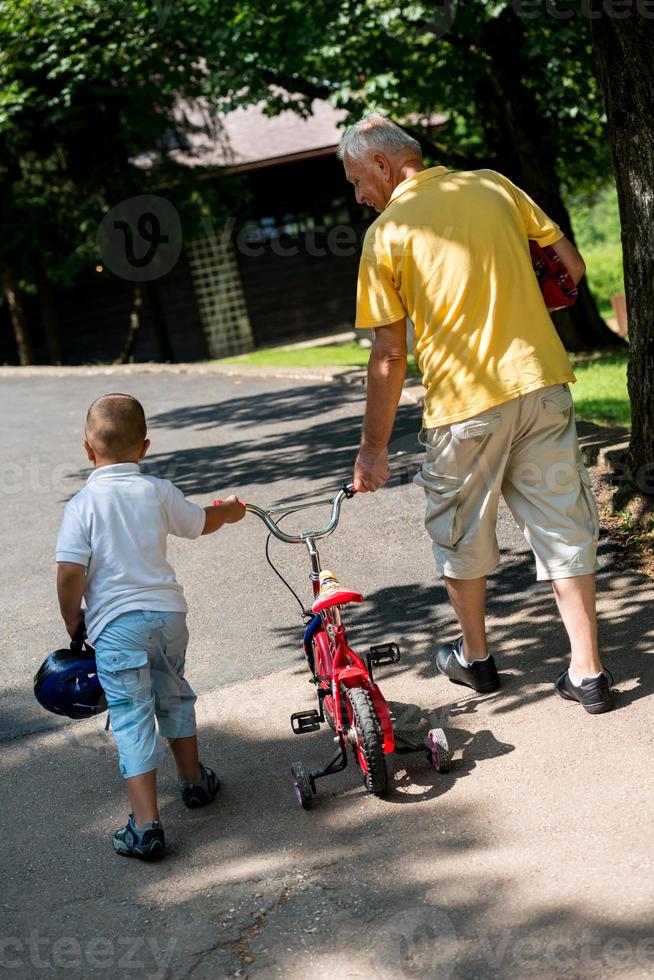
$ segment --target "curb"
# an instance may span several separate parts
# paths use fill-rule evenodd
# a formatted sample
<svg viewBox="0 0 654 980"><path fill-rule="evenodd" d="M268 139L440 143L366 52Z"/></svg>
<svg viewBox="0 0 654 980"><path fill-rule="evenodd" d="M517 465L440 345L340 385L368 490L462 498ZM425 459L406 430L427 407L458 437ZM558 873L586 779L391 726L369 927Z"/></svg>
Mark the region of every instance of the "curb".
<svg viewBox="0 0 654 980"><path fill-rule="evenodd" d="M624 471L624 455L629 446L629 440L603 447L599 450L597 465L610 475L622 475Z"/></svg>
<svg viewBox="0 0 654 980"><path fill-rule="evenodd" d="M365 370L336 366L332 368L302 368L264 367L245 365L196 362L170 364L154 362L141 362L137 364L114 365L53 366L49 365L21 367L15 366L0 366L0 378L20 378L57 377L128 376L140 374L193 374L272 378L286 378L329 381L343 378L346 374L353 377L346 379L352 383L364 383L366 374Z"/></svg>
<svg viewBox="0 0 654 980"><path fill-rule="evenodd" d="M211 375L246 378L302 380L365 386L367 373L365 368L334 367L312 368L263 367L247 365L193 362L173 364L150 362L144 362L136 364L116 365L53 366L49 365L24 367L12 366L0 366L0 379L78 377L127 377L142 374L153 374L176 375L182 374ZM401 400L421 407L426 389L412 376L404 387Z"/></svg>

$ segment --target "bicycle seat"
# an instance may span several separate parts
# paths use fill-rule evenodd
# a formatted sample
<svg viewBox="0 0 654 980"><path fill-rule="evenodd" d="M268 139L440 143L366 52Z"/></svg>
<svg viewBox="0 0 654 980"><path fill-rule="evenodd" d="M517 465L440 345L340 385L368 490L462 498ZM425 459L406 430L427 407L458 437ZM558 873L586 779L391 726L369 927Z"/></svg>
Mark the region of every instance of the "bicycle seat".
<svg viewBox="0 0 654 980"><path fill-rule="evenodd" d="M364 597L359 593L344 588L338 581L333 573L324 569L320 574L320 591L312 606L312 611L317 614L327 608L350 603L360 603L364 601Z"/></svg>

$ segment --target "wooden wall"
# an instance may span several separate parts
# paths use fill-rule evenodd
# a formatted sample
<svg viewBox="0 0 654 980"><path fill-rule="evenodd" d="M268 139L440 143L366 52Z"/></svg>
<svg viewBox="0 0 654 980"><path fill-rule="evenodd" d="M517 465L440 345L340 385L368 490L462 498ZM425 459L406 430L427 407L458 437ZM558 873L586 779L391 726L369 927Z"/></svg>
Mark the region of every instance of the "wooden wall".
<svg viewBox="0 0 654 980"><path fill-rule="evenodd" d="M341 163L332 155L258 169L238 178L246 186L247 197L235 220L233 240L256 346L281 340L347 328L353 324L359 244L372 213L356 205L351 187L345 180ZM112 362L122 351L127 333L133 285L106 271L88 271L73 287L56 290L56 304L60 320L65 364ZM194 361L208 356L198 314L192 280L186 259L182 257L171 273L157 281L168 324L175 361ZM293 217L319 225L335 221L354 230L355 242L351 255L313 255L305 235L278 233ZM277 254L271 239L265 243L261 255L251 256L238 248L238 234L245 224L266 228L281 248L298 252L293 256ZM147 301L143 310L143 322L134 352L135 362L160 359ZM33 337L36 363L49 363L37 298L27 295L24 299ZM17 351L5 302L0 307L0 363L17 363ZM317 233L311 242L319 247L326 245L326 234Z"/></svg>
<svg viewBox="0 0 654 980"><path fill-rule="evenodd" d="M101 273L91 272L83 277L72 287L55 290L55 303L59 319L65 364L75 364L112 362L122 352L126 338L132 301L132 284L105 270ZM206 357L206 346L196 307L193 286L186 260L182 257L176 267L157 282L167 321L175 361L194 361ZM134 360L140 362L160 359L147 298L143 308L142 323L134 350ZM36 363L49 363L38 302L34 296L27 295L23 297L32 334ZM18 364L12 328L5 302L0 310L0 363Z"/></svg>
<svg viewBox="0 0 654 980"><path fill-rule="evenodd" d="M333 250L323 255L310 254L319 250L327 251L328 233L277 235L275 242L262 243L261 255L253 256L238 247L238 234L235 243L255 344L269 344L275 340L351 328L354 322L357 273L361 239L370 220L370 212L356 205L351 185L345 180L341 163L332 155L273 167L249 174L249 217L282 228L290 215L309 216L317 227L330 221L351 227L353 242L349 255L334 254Z"/></svg>

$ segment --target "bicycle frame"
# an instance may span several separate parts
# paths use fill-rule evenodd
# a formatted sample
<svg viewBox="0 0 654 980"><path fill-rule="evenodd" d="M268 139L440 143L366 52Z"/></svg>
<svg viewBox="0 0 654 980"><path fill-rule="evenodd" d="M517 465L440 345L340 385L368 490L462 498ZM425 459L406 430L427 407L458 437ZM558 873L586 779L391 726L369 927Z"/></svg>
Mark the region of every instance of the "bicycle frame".
<svg viewBox="0 0 654 980"><path fill-rule="evenodd" d="M340 693L342 687L363 686L370 695L382 729L385 755L392 753L395 745L389 708L377 684L372 681L367 663L353 651L347 641L346 630L342 623L339 607L333 606L315 615L305 631L303 647L318 690L322 718L324 697L332 697L335 730L342 734L348 726L348 719L344 716ZM329 523L321 529L293 534L284 533L272 518L274 514L287 512L289 508L266 510L246 503L246 509L260 518L275 537L284 542L305 545L311 562L310 580L314 599L319 596L321 564L316 541L330 535L337 526L343 501L352 498L356 492L351 484L342 487L335 497L296 506L292 510L300 510L328 503L333 504ZM315 665L312 644L318 647L320 663Z"/></svg>
<svg viewBox="0 0 654 980"><path fill-rule="evenodd" d="M354 486L350 484L344 486L333 498L272 510L264 510L252 504L243 504L246 510L260 518L273 536L286 543L306 545L311 563L310 577L314 601L312 611L302 613L309 621L304 630L303 648L317 693L319 710L297 711L290 718L295 734L318 730L322 722L328 719L336 734L337 750L323 767L307 772L302 762L292 763L291 770L296 797L304 809L311 809L316 779L341 771L347 766L347 745L354 749L366 789L377 795L386 793L388 777L384 756L394 752L426 750L428 761L441 773L449 770L450 756L445 733L440 729L431 729L422 744L402 738L396 747L389 707L374 679L372 666L399 662L400 649L395 642L371 647L365 661L350 648L339 608L346 603L363 601L362 595L342 589L334 580L324 582L325 592L321 590L321 563L316 541L332 533L337 526L343 500L355 496ZM291 535L281 530L272 515L288 513L327 503L332 505L331 519L324 528Z"/></svg>
<svg viewBox="0 0 654 980"><path fill-rule="evenodd" d="M363 687L370 693L382 730L385 754L393 753L395 747L393 731L389 708L377 684L372 681L367 664L348 644L346 630L342 623L339 607L332 607L314 616L305 632L303 646L318 688L322 707L325 697L331 695L335 730L340 733L348 727L348 720L343 714L343 707L340 695L341 687ZM310 553L312 560L311 578L314 598L318 596L320 567L318 550L314 548ZM311 643L318 647L319 663L315 665Z"/></svg>

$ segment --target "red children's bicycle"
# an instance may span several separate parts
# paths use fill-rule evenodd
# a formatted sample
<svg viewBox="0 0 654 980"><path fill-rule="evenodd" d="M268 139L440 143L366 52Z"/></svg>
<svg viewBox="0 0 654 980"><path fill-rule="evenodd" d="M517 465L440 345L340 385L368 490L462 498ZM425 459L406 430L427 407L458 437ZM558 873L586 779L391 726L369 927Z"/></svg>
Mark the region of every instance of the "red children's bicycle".
<svg viewBox="0 0 654 980"><path fill-rule="evenodd" d="M430 729L424 742L412 744L403 739L403 746L397 748L389 706L374 678L374 670L385 664L397 664L400 660L400 650L396 643L373 646L363 659L350 648L341 618L341 607L365 601L360 593L344 588L333 573L322 569L316 542L332 533L338 525L342 503L355 495L354 486L350 484L342 487L334 497L292 507L265 510L252 504L246 504L246 510L260 518L270 532L266 544L266 556L273 569L300 604L304 621L303 650L317 694L318 708L294 713L291 717L292 730L297 734L315 731L326 721L333 730L338 747L334 755L319 769L308 771L300 761L290 767L297 801L307 810L312 806L317 779L343 770L347 764L347 748L352 748L366 790L377 795L384 795L389 785L386 756L394 751L414 751L426 749L428 760L438 772L446 772L451 764L446 735L441 728ZM269 554L270 534L287 544L305 544L310 558L313 602L310 612L273 564ZM331 504L331 518L325 527L296 534L285 533L278 523L289 514L322 504Z"/></svg>

